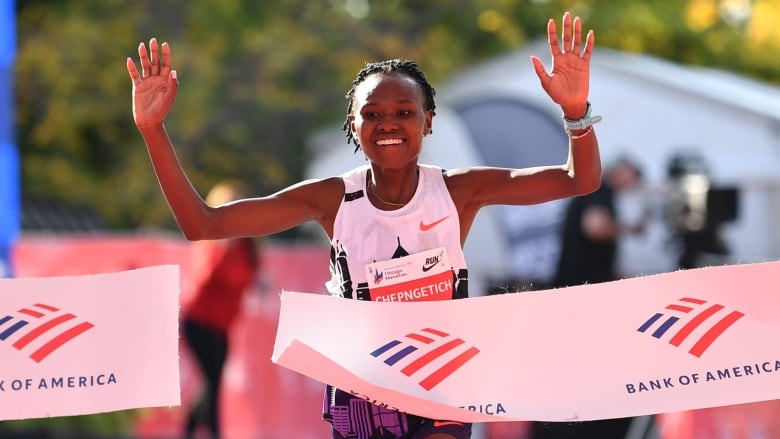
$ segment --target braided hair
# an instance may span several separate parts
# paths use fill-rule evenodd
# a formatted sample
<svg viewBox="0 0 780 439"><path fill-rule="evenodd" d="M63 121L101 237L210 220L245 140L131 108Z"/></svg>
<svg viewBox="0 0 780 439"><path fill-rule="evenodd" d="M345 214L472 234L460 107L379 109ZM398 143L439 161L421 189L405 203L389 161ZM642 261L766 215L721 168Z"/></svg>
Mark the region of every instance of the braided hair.
<svg viewBox="0 0 780 439"><path fill-rule="evenodd" d="M431 110L435 115L435 91L415 61L407 60L392 59L377 62L367 63L363 69L359 71L356 77L353 81L352 86L345 96L348 101L346 119L342 127L346 134L347 144L351 143L355 145L355 153L360 149L360 145L353 135L350 126L350 115L352 114L354 98L357 87L369 76L376 73L393 73L402 75L408 77L417 83L424 95L426 110Z"/></svg>

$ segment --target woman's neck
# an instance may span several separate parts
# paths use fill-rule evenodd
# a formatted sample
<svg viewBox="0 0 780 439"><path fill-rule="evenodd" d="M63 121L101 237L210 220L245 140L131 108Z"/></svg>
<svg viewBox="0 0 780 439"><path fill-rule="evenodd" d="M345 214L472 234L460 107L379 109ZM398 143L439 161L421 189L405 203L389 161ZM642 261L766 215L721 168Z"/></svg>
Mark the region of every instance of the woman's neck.
<svg viewBox="0 0 780 439"><path fill-rule="evenodd" d="M419 168L416 166L408 170L400 171L388 171L371 169L367 174L366 189L367 195L374 205L379 208L385 208L385 210L393 210L404 206L409 203L414 196L416 192L419 180Z"/></svg>

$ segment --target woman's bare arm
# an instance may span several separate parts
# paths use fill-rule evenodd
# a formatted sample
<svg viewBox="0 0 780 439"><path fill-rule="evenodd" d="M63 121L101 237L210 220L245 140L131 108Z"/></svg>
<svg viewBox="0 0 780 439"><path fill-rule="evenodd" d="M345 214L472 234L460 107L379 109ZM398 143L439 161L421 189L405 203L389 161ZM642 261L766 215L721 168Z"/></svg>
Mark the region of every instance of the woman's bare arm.
<svg viewBox="0 0 780 439"><path fill-rule="evenodd" d="M308 221L317 221L329 236L332 232L332 222L343 192L343 182L338 178L305 181L265 197L244 199L218 206L209 206L192 185L176 154L163 122L174 102L178 87L176 71L172 69L170 47L165 43L159 46L155 38L150 43L150 56L143 42L139 46L139 57L142 70L138 71L132 59L128 57L127 68L133 83L133 113L136 124L144 140L160 186L180 228L186 237L191 240L220 239L244 236L263 236L280 232Z"/></svg>

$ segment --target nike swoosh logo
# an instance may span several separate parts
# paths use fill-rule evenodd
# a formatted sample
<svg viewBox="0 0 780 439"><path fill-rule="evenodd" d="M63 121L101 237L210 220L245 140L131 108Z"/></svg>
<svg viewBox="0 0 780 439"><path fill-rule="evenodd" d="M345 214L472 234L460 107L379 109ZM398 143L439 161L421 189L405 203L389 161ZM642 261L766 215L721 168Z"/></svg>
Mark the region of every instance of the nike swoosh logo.
<svg viewBox="0 0 780 439"><path fill-rule="evenodd" d="M434 427L439 427L457 425L455 426L463 425L463 423L452 421L434 421L433 424Z"/></svg>
<svg viewBox="0 0 780 439"><path fill-rule="evenodd" d="M430 270L437 265L438 265L438 261L430 265L425 265L422 267L422 271L425 272L429 271Z"/></svg>
<svg viewBox="0 0 780 439"><path fill-rule="evenodd" d="M421 220L419 227L421 231L428 231L448 218L449 218L449 215L446 216L429 224L426 224Z"/></svg>

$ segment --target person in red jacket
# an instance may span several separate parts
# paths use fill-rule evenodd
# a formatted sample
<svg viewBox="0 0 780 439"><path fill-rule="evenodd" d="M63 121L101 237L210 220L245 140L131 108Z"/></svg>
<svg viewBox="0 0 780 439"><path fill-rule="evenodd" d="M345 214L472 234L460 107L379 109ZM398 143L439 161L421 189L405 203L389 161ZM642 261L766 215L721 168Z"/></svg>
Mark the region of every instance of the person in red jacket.
<svg viewBox="0 0 780 439"><path fill-rule="evenodd" d="M205 427L213 437L220 437L219 412L219 398L222 373L228 352L229 329L239 314L243 296L255 279L259 268L258 251L255 241L250 238L237 238L211 241L199 241L193 244L193 265L195 277L193 297L183 306L182 321L183 336L201 371L204 381L202 392L189 411L185 427L187 436L191 438L199 427ZM206 202L214 207L243 197L246 193L238 183L226 181L216 185L209 193Z"/></svg>

